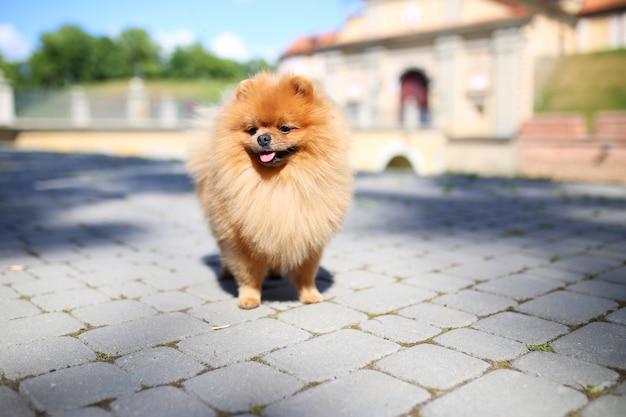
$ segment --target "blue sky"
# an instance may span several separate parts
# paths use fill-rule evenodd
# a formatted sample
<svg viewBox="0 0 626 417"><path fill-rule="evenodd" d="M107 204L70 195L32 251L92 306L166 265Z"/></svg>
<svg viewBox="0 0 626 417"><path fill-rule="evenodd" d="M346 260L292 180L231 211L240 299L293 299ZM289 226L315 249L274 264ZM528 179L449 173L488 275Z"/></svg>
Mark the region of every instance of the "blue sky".
<svg viewBox="0 0 626 417"><path fill-rule="evenodd" d="M5 59L13 61L25 59L37 45L40 33L57 30L64 23L76 24L92 35L105 35L114 37L126 28L139 27L147 30L150 34L166 51L171 50L177 45L183 45L198 41L221 56L242 60L260 57L273 60L298 36L315 34L342 28L347 16L354 13L361 5L361 0L135 0L50 0L0 0L0 49Z"/></svg>

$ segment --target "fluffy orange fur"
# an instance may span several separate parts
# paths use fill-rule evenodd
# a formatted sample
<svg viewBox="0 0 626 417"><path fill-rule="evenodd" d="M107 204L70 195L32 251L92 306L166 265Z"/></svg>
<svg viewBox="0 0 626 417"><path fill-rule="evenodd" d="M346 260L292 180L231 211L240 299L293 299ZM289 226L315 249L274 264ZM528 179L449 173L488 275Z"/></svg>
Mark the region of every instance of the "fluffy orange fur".
<svg viewBox="0 0 626 417"><path fill-rule="evenodd" d="M200 202L211 229L221 249L222 274L235 276L239 288L238 303L241 308L254 308L260 304L262 284L268 269L283 274L289 273L303 303L321 302L322 298L314 283L324 247L341 226L349 207L352 194L352 173L349 162L349 130L340 110L308 80L299 76L279 76L267 73L261 73L252 78L241 82L234 97L225 104L217 118L213 133L202 140L189 157L188 167L196 182Z"/></svg>

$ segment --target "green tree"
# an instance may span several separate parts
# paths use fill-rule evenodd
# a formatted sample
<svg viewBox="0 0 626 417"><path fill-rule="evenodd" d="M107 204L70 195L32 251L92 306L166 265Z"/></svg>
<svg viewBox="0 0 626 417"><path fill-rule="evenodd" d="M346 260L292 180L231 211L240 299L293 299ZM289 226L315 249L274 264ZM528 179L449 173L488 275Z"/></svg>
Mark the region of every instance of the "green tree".
<svg viewBox="0 0 626 417"><path fill-rule="evenodd" d="M167 73L170 77L177 78L193 78L202 77L208 75L205 66L207 54L202 45L198 43L195 43L186 47L177 47L171 55L169 59Z"/></svg>
<svg viewBox="0 0 626 417"><path fill-rule="evenodd" d="M27 65L23 62L10 62L5 59L0 51L0 69L3 73L4 79L8 80L15 86L22 85L26 84L26 80L23 73L27 73Z"/></svg>
<svg viewBox="0 0 626 417"><path fill-rule="evenodd" d="M107 37L94 37L75 25L62 25L57 31L41 33L39 45L26 62L18 63L9 63L0 56L0 68L5 72L5 77L18 85L55 86L125 77L136 75L148 78L163 76L186 79L205 78L231 81L238 80L262 70L273 70L272 65L261 59L252 60L244 63L218 57L198 43L176 49L167 60L162 60L159 55L160 49L145 30L140 28L131 28L124 31L114 39Z"/></svg>
<svg viewBox="0 0 626 417"><path fill-rule="evenodd" d="M226 79L230 80L241 79L245 78L246 74L244 68L242 64L236 61L229 59L223 59L215 56L211 54L209 62L210 66L210 71L212 75L216 78Z"/></svg>
<svg viewBox="0 0 626 417"><path fill-rule="evenodd" d="M129 73L136 76L153 77L160 75L161 71L161 63L159 59L159 46L151 39L149 35L144 29L136 28L132 28L124 31L118 37L116 42L125 57Z"/></svg>
<svg viewBox="0 0 626 417"><path fill-rule="evenodd" d="M261 71L275 71L275 66L269 63L264 59L253 59L243 64L244 71L247 76L253 75Z"/></svg>
<svg viewBox="0 0 626 417"><path fill-rule="evenodd" d="M207 51L200 43L195 43L186 47L179 47L174 51L169 59L167 73L170 77L177 78L210 78L230 80L243 78L245 71L243 65L235 61L220 58Z"/></svg>
<svg viewBox="0 0 626 417"><path fill-rule="evenodd" d="M0 71L2 71L2 74L5 79L9 79L9 63L5 61L5 60L1 51L0 52Z"/></svg>
<svg viewBox="0 0 626 417"><path fill-rule="evenodd" d="M94 80L104 80L125 77L131 75L129 66L127 64L126 58L122 50L108 37L100 37L95 40L95 48L94 55L95 67Z"/></svg>
<svg viewBox="0 0 626 417"><path fill-rule="evenodd" d="M88 34L78 26L72 25L63 25L55 32L45 32L40 37L40 46L31 56L28 62L33 80L39 84L52 86L56 86L93 80L96 71L95 58L95 38Z"/></svg>

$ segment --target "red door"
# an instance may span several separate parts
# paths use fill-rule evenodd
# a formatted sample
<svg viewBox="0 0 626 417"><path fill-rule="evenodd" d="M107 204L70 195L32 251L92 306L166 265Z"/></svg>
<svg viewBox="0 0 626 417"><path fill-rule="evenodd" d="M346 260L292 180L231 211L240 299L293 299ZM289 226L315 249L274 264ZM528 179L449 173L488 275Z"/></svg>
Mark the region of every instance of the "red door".
<svg viewBox="0 0 626 417"><path fill-rule="evenodd" d="M403 121L405 103L411 99L416 101L418 105L420 116L420 121L423 125L427 121L428 113L428 84L426 78L421 72L415 71L407 71L401 78L400 116L399 118L402 123Z"/></svg>

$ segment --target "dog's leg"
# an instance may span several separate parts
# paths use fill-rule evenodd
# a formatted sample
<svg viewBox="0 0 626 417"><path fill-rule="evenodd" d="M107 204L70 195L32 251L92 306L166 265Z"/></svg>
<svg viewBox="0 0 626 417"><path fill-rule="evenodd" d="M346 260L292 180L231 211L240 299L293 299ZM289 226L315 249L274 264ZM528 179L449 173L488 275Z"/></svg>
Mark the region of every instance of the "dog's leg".
<svg viewBox="0 0 626 417"><path fill-rule="evenodd" d="M232 263L234 259L234 256L229 246L224 242L218 242L220 249L220 264L221 268L220 279L233 279L234 275L231 271L229 264L229 262Z"/></svg>
<svg viewBox="0 0 626 417"><path fill-rule="evenodd" d="M234 276L229 269L224 263L222 263L221 268L221 270L220 279L227 280L233 279L235 277Z"/></svg>
<svg viewBox="0 0 626 417"><path fill-rule="evenodd" d="M238 284L238 304L240 308L247 309L257 308L260 304L262 286L267 268L265 264L257 262L245 256L241 256L236 259L230 267Z"/></svg>
<svg viewBox="0 0 626 417"><path fill-rule="evenodd" d="M300 301L305 304L316 303L324 299L316 287L315 280L321 258L321 251L320 253L316 253L302 263L296 270L292 272L292 281L296 286L299 296Z"/></svg>

